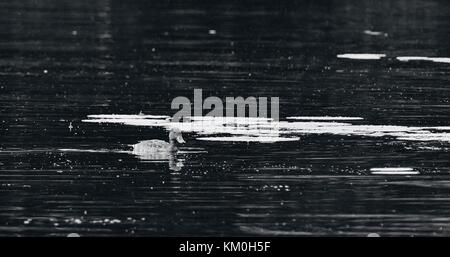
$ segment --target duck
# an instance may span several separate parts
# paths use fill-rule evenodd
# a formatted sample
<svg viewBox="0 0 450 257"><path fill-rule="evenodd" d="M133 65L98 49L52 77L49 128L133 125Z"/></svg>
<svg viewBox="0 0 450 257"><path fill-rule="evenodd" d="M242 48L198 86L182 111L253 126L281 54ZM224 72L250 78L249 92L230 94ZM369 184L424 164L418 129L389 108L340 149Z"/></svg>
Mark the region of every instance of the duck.
<svg viewBox="0 0 450 257"><path fill-rule="evenodd" d="M133 154L139 156L140 159L149 160L164 160L171 159L177 153L178 149L178 144L182 144L186 141L183 139L181 130L178 128L172 128L169 133L169 142L161 140L145 140L133 145L132 146L133 150L132 151Z"/></svg>

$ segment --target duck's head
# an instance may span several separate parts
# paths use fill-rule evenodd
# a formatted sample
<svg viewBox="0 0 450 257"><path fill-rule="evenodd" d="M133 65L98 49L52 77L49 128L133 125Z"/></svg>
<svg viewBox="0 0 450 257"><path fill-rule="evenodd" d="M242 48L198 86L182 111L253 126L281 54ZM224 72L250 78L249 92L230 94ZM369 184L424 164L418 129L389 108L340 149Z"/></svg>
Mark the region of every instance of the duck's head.
<svg viewBox="0 0 450 257"><path fill-rule="evenodd" d="M169 142L174 143L178 143L182 144L185 143L184 139L183 139L181 130L178 128L173 128L170 130L169 137Z"/></svg>

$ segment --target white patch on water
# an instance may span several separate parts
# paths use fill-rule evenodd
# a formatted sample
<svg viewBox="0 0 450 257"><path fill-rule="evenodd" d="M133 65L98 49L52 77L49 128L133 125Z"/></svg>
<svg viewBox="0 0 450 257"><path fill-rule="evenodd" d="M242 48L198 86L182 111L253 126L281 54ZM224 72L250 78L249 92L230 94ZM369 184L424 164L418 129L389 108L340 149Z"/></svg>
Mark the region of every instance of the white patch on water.
<svg viewBox="0 0 450 257"><path fill-rule="evenodd" d="M132 115L112 114L96 114L94 115L88 115L88 118L101 119L105 118L106 119L125 119L123 118L132 119L159 119L170 118L170 116L162 115L150 115L140 114Z"/></svg>
<svg viewBox="0 0 450 257"><path fill-rule="evenodd" d="M399 56L401 57L396 57L397 60L405 62L411 61L428 60L428 57L411 56Z"/></svg>
<svg viewBox="0 0 450 257"><path fill-rule="evenodd" d="M368 35L375 36L383 36L387 37L388 35L389 34L379 31L364 30L363 33Z"/></svg>
<svg viewBox="0 0 450 257"><path fill-rule="evenodd" d="M403 62L414 61L429 61L439 63L450 63L450 58L448 57L431 57L413 56L399 56L401 57L397 57L396 59Z"/></svg>
<svg viewBox="0 0 450 257"><path fill-rule="evenodd" d="M348 53L346 54L341 54L337 55L337 58L355 59L358 60L378 60L387 56L384 54L376 54L360 53L356 54L352 53Z"/></svg>
<svg viewBox="0 0 450 257"><path fill-rule="evenodd" d="M384 167L386 168L371 168L370 170L372 174L379 175L415 175L420 173L411 168L404 168L400 167L394 168Z"/></svg>
<svg viewBox="0 0 450 257"><path fill-rule="evenodd" d="M429 58L429 60L434 62L441 63L450 63L450 58L448 57L436 57L432 58Z"/></svg>
<svg viewBox="0 0 450 257"><path fill-rule="evenodd" d="M450 130L450 127L448 126L442 126L440 127L428 127L425 129L438 130Z"/></svg>
<svg viewBox="0 0 450 257"><path fill-rule="evenodd" d="M450 63L450 57L436 57L414 56L400 56L395 58L397 59L397 60L402 62L417 61L428 61L438 63ZM384 54L365 54L367 53L361 54L355 54L349 53L347 54L341 54L337 55L337 58L341 58L359 60L378 60L385 57L387 56Z"/></svg>
<svg viewBox="0 0 450 257"><path fill-rule="evenodd" d="M247 123L251 123L262 122L273 121L273 119L271 118L257 117L223 117L203 116L191 116L186 118L193 121L205 121L222 122Z"/></svg>
<svg viewBox="0 0 450 257"><path fill-rule="evenodd" d="M150 119L138 117L130 117L122 118L114 117L112 118L98 118L92 119L82 120L82 122L95 123L113 123L129 125L138 126L169 126L171 123L169 119L163 118L164 119L150 118ZM133 116L135 115L130 115Z"/></svg>
<svg viewBox="0 0 450 257"><path fill-rule="evenodd" d="M422 147L418 147L418 149L425 150L438 151L447 150L447 148L438 147L430 146L420 146Z"/></svg>
<svg viewBox="0 0 450 257"><path fill-rule="evenodd" d="M329 116L292 116L290 117L286 117L286 119L297 120L309 120L314 121L312 120L331 121L344 121L359 120L363 120L363 118L361 117L345 117L339 116L335 117Z"/></svg>
<svg viewBox="0 0 450 257"><path fill-rule="evenodd" d="M243 136L230 136L228 137L202 137L196 139L198 140L207 141L211 141L232 142L250 142L271 143L278 142L297 141L301 139L298 137L291 137L287 138L279 137L267 137L261 136L263 137Z"/></svg>
<svg viewBox="0 0 450 257"><path fill-rule="evenodd" d="M84 122L97 123L116 123L135 126L162 127L168 130L175 127L178 128L183 132L189 132L208 136L204 136L199 140L220 141L251 141L266 142L295 141L294 136L314 134L326 134L344 136L387 137L391 137L399 140L428 142L426 141L450 142L450 132L445 132L449 127L422 127L387 125L375 125L353 124L349 123L351 119L360 121L359 117L332 117L326 116L320 117L297 117L300 121L274 121L270 119L262 118L233 118L211 117L190 117L189 122L173 123L168 119L164 117L159 119L152 116L149 118L136 117L136 115L121 115L119 119L115 114L110 117L106 115L98 116L91 115L88 119L82 121ZM342 121L348 122L338 122L335 120ZM212 135L221 135L220 137Z"/></svg>
<svg viewBox="0 0 450 257"><path fill-rule="evenodd" d="M92 149L58 149L58 151L67 152L78 152L85 153L83 152L96 153L107 153L112 152L111 150L101 149L96 150Z"/></svg>
<svg viewBox="0 0 450 257"><path fill-rule="evenodd" d="M239 226L240 230L246 233L253 234L261 235L282 236L309 236L313 234L312 232L302 231L289 231L277 230L267 229L262 227L244 226Z"/></svg>

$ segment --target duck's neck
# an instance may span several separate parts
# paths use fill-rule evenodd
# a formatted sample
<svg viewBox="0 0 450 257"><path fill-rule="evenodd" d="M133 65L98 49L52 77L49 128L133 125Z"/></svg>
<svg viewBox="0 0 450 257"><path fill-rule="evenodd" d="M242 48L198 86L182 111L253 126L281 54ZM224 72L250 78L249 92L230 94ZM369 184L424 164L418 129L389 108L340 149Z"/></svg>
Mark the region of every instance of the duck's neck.
<svg viewBox="0 0 450 257"><path fill-rule="evenodd" d="M178 151L178 144L176 140L171 139L169 142L170 144L170 148L168 149L172 152L174 152Z"/></svg>

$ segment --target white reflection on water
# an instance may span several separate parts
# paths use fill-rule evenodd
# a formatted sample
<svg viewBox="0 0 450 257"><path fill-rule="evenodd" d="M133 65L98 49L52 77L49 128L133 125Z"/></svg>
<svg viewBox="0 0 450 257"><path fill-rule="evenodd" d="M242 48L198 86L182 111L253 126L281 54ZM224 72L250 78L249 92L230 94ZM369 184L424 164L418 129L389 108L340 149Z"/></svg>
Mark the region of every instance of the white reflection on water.
<svg viewBox="0 0 450 257"><path fill-rule="evenodd" d="M387 56L384 54L379 54L361 53L348 53L346 54L341 54L337 55L337 58L353 59L360 60L378 60Z"/></svg>
<svg viewBox="0 0 450 257"><path fill-rule="evenodd" d="M90 115L82 122L95 123L113 123L136 126L163 127L169 130L174 127L180 128L183 132L190 132L205 136L199 138L200 140L219 141L248 141L264 142L297 141L299 135L318 134L325 134L347 136L390 137L400 140L428 142L426 141L450 142L450 133L444 132L450 129L449 127L425 127L407 126L354 124L347 122L337 122L334 120L345 119L349 121L356 118L334 117L325 116L323 117L314 117L309 120L305 117L299 117L307 121L273 121L267 118L258 118L192 117L188 122L178 123L172 123L167 116L137 115L114 115L102 114L100 115Z"/></svg>
<svg viewBox="0 0 450 257"><path fill-rule="evenodd" d="M388 35L387 33L379 31L365 30L362 32L367 35L374 36L382 36L387 37Z"/></svg>
<svg viewBox="0 0 450 257"><path fill-rule="evenodd" d="M396 168L391 168L387 167L385 168L371 168L370 170L372 174L379 175L415 175L420 173L411 168L404 168L400 167Z"/></svg>
<svg viewBox="0 0 450 257"><path fill-rule="evenodd" d="M432 57L414 56L399 56L401 57L397 57L396 59L403 62L414 61L429 61L439 63L450 63L450 58L448 57Z"/></svg>

